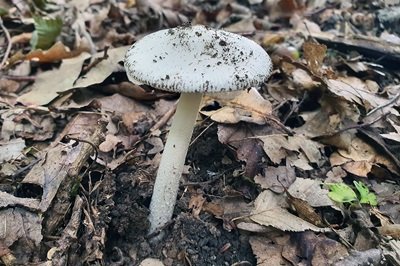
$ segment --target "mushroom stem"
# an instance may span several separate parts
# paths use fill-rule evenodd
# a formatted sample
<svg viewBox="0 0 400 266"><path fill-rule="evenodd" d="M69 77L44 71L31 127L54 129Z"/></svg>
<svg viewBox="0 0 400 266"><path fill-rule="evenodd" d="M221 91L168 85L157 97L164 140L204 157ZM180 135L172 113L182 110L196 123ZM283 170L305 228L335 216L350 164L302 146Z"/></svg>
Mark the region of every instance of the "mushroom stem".
<svg viewBox="0 0 400 266"><path fill-rule="evenodd" d="M179 187L179 183L182 173L189 145L198 113L202 97L202 93L181 93L181 94L166 143L159 166L153 192L150 208L150 216L149 214L150 228L149 233L153 233L156 229L161 227L167 223L172 217L178 191Z"/></svg>

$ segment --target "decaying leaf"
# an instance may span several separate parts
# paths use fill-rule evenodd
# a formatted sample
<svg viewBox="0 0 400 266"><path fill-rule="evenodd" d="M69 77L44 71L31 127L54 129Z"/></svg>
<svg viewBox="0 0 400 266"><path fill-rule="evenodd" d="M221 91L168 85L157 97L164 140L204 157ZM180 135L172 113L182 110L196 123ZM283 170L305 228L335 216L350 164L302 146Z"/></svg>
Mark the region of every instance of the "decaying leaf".
<svg viewBox="0 0 400 266"><path fill-rule="evenodd" d="M322 157L321 153L319 149L321 145L301 135L287 136L282 134L278 135L258 136L258 138L262 140L264 144L264 150L273 163L279 164L281 160L290 156L289 160L295 165L305 170L311 170L312 168L308 163L314 163L319 165Z"/></svg>
<svg viewBox="0 0 400 266"><path fill-rule="evenodd" d="M43 237L41 232L42 228L41 221L42 223L42 216L28 211L19 207L9 208L0 211L0 234L2 237L2 241L7 248L12 246L13 254L19 259L15 262L18 264L27 264L29 261L29 254L33 253L38 247Z"/></svg>
<svg viewBox="0 0 400 266"><path fill-rule="evenodd" d="M192 209L192 213L194 217L199 218L199 215L202 210L204 204L206 200L201 194L197 194L192 196L189 202L189 208Z"/></svg>
<svg viewBox="0 0 400 266"><path fill-rule="evenodd" d="M354 137L351 141L351 145L347 147L347 150L341 149L331 154L330 159L331 165L336 166L340 165L347 171L356 175L366 177L372 171L373 167L379 167L379 165L383 165L393 173L397 173L397 168L395 164L388 158L384 155L379 153L374 147L360 138Z"/></svg>
<svg viewBox="0 0 400 266"><path fill-rule="evenodd" d="M266 190L259 195L255 201L255 207L252 211L250 218L254 221L265 226L271 226L284 231L301 232L306 230L310 230L318 232L326 231L326 229L318 227L292 214L286 209L285 197L276 194L270 191Z"/></svg>
<svg viewBox="0 0 400 266"><path fill-rule="evenodd" d="M303 200L307 202L310 206L315 207L332 206L333 202L329 199L328 194L329 190L322 188L322 182L318 180L312 179L308 179L297 177L295 181L292 183L288 189L288 191L292 196Z"/></svg>
<svg viewBox="0 0 400 266"><path fill-rule="evenodd" d="M325 224L322 219L320 215L316 213L315 209L306 201L302 199L295 197L284 187L288 202L293 209L297 213L299 217L308 222L319 227L325 227Z"/></svg>
<svg viewBox="0 0 400 266"><path fill-rule="evenodd" d="M16 138L18 139L13 139L9 140L6 142L0 142L0 162L3 162L18 158L22 155L22 152L25 147L25 140L21 138Z"/></svg>
<svg viewBox="0 0 400 266"><path fill-rule="evenodd" d="M284 192L284 188L281 186L289 187L296 179L295 168L287 165L283 166L273 167L271 166L264 169L265 177L260 174L254 177L254 181L258 184L264 189L269 189L277 193L281 193Z"/></svg>
<svg viewBox="0 0 400 266"><path fill-rule="evenodd" d="M265 237L259 236L252 236L249 240L253 252L257 259L257 265L263 266L272 265L290 265L290 263L285 260L282 256L282 249L285 244L282 240L280 244ZM290 239L286 236L286 243Z"/></svg>
<svg viewBox="0 0 400 266"><path fill-rule="evenodd" d="M29 53L25 55L21 55L21 60L26 60L35 61L43 63L50 63L57 62L61 60L76 57L87 50L83 47L79 47L78 49L72 51L66 46L61 42L56 42L55 44L51 46L48 50L44 50L40 49L30 51ZM13 59L17 61L17 58Z"/></svg>
<svg viewBox="0 0 400 266"><path fill-rule="evenodd" d="M392 237L396 239L400 239L400 224L388 224L380 227L377 227L378 230L381 235L388 236Z"/></svg>
<svg viewBox="0 0 400 266"><path fill-rule="evenodd" d="M345 77L338 79L329 79L327 82L328 89L333 93L344 98L350 102L354 102L364 107L368 110L379 106L383 106L387 101L385 98L378 96L374 93L371 93L368 89L366 84L359 79L354 77ZM390 111L397 115L399 115L397 111L391 108Z"/></svg>
<svg viewBox="0 0 400 266"><path fill-rule="evenodd" d="M107 56L109 57L103 59L104 55L104 52L100 52L93 55L91 62L99 58L102 59L90 69L89 72L82 76L75 82L73 87L76 88L87 87L91 85L98 84L104 81L110 74L118 69L118 62L122 61L129 46L124 46L120 47L107 50Z"/></svg>
<svg viewBox="0 0 400 266"><path fill-rule="evenodd" d="M55 125L54 121L52 117L46 109L40 110L31 110L23 108L14 108L6 111L1 114L1 118L3 119L3 124L1 130L1 137L5 140L9 140L13 136L22 137L26 139L31 139L39 141L48 139L52 137L54 133Z"/></svg>
<svg viewBox="0 0 400 266"><path fill-rule="evenodd" d="M322 64L326 53L327 48L326 45L322 45L314 42L308 41L306 41L303 45L304 58L306 59L309 69L310 67L311 72L315 74L319 74L321 71Z"/></svg>
<svg viewBox="0 0 400 266"><path fill-rule="evenodd" d="M118 144L121 143L121 139L116 136L115 136L111 134L107 134L105 139L99 146L99 150L103 152L109 152L115 149Z"/></svg>
<svg viewBox="0 0 400 266"><path fill-rule="evenodd" d="M80 56L69 59L64 59L60 67L60 68L50 71L45 71L38 75L35 82L32 86L31 91L18 97L18 101L27 106L35 105L33 106L43 105L47 104L54 99L59 96L59 93L71 89L74 83L78 76L81 71L84 60L88 58L89 54L83 52ZM64 76L65 73L68 73L68 76Z"/></svg>
<svg viewBox="0 0 400 266"><path fill-rule="evenodd" d="M216 122L232 124L240 122L240 121L249 122L262 125L268 121L266 118L271 115L272 110L271 103L267 100L262 97L256 89L252 88L251 90L240 92L235 98L231 99L229 95L226 99L220 97L219 99L214 97L222 106L220 109L213 111L201 111L201 113L209 117Z"/></svg>

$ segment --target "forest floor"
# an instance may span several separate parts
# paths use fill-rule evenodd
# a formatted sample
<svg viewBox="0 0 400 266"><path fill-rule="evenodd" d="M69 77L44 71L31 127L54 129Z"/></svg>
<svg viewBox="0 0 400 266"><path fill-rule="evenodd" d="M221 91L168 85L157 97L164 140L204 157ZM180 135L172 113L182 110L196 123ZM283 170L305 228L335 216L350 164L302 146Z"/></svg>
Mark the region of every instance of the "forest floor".
<svg viewBox="0 0 400 266"><path fill-rule="evenodd" d="M212 0L208 1L150 0L105 1L101 0L8 1L0 0L0 256L3 264L10 265L400 265L400 189L399 185L400 169L400 4L398 0L352 1L328 0ZM270 55L273 63L272 75L261 87L239 92L209 94L204 97L187 157L173 218L163 229L161 240L148 235L149 207L158 166L179 95L158 90L149 86L132 84L128 80L122 62L128 47L144 36L157 30L190 24L201 24L239 34L258 42Z"/></svg>

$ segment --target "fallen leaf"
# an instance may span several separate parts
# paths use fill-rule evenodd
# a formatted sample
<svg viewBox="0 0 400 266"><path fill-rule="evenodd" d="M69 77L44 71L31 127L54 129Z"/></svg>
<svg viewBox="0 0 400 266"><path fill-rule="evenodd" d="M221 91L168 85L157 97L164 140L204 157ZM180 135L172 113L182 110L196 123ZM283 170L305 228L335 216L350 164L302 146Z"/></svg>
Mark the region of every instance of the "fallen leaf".
<svg viewBox="0 0 400 266"><path fill-rule="evenodd" d="M292 214L283 207L287 205L283 202L285 202L285 198L283 196L277 195L270 191L264 190L256 199L254 204L255 206L250 215L250 219L262 225L267 226L271 226L280 230L285 231L300 232L308 230L319 232L326 231L326 229L318 227Z"/></svg>
<svg viewBox="0 0 400 266"><path fill-rule="evenodd" d="M46 109L32 110L27 109L23 108L13 108L15 109L10 109L2 113L1 117L3 120L1 131L1 137L5 140L9 140L13 136L22 137L26 139L31 139L35 140L40 141L46 140L54 136L55 125L54 120Z"/></svg>
<svg viewBox="0 0 400 266"><path fill-rule="evenodd" d="M356 175L366 177L372 170L374 166L379 167L379 165L383 165L393 173L397 173L397 168L395 165L387 156L379 154L377 150L371 145L360 138L354 137L351 141L350 146L348 146L346 150L340 149L336 152L332 153L329 159L332 166L340 166L347 171Z"/></svg>
<svg viewBox="0 0 400 266"><path fill-rule="evenodd" d="M115 136L111 134L107 134L105 140L99 146L99 150L103 152L109 152L116 149L116 147L120 142L121 144L121 139L116 136Z"/></svg>
<svg viewBox="0 0 400 266"><path fill-rule="evenodd" d="M307 64L309 68L313 74L319 74L321 71L322 64L325 57L326 52L327 48L326 45L320 44L310 41L306 41L303 45L303 49L304 57L307 62Z"/></svg>
<svg viewBox="0 0 400 266"><path fill-rule="evenodd" d="M365 83L359 79L355 77L342 77L338 79L328 79L326 82L329 90L333 93L344 98L348 101L356 103L366 108L367 111L379 106L383 106L388 100L380 96L375 95L375 93L371 93ZM394 114L398 115L398 112L391 108L390 107L390 111Z"/></svg>
<svg viewBox="0 0 400 266"><path fill-rule="evenodd" d="M203 204L205 203L206 199L200 194L194 194L190 199L188 206L192 211L192 215L196 218L199 218L199 215L202 210Z"/></svg>
<svg viewBox="0 0 400 266"><path fill-rule="evenodd" d="M39 210L39 204L41 202L37 199L25 198L16 197L8 193L0 191L0 206L1 208L10 207L22 206L28 209L33 210Z"/></svg>
<svg viewBox="0 0 400 266"><path fill-rule="evenodd" d="M256 257L257 261L257 265L263 266L274 265L292 265L284 259L281 254L282 253L283 245L275 242L265 237L259 236L251 236L249 240L253 253Z"/></svg>
<svg viewBox="0 0 400 266"><path fill-rule="evenodd" d="M201 113L209 117L216 122L234 124L240 122L240 121L249 122L261 125L265 124L267 121L266 117L271 116L272 110L271 103L267 100L262 97L256 89L252 88L251 90L240 92L234 99L227 99L219 101L220 105L223 105L220 109L212 111L201 111ZM213 97L212 100L218 101L218 98Z"/></svg>
<svg viewBox="0 0 400 266"><path fill-rule="evenodd" d="M118 62L122 61L127 51L130 46L123 46L118 48L108 49L107 54L109 58L101 60L83 76L79 77L74 84L73 88L87 87L92 85L101 83L112 73L118 68ZM98 58L103 58L105 52L99 52L99 53L92 55L91 63Z"/></svg>
<svg viewBox="0 0 400 266"><path fill-rule="evenodd" d="M301 135L289 136L281 134L279 135L257 136L263 143L264 150L273 163L279 164L284 158L288 158L292 164L302 169L307 170L313 169L308 163L314 163L318 165L321 163L322 156L319 149L321 146L320 144L305 137ZM292 152L296 152L298 154L293 154ZM290 157L288 156L293 155Z"/></svg>
<svg viewBox="0 0 400 266"><path fill-rule="evenodd" d="M164 146L163 141L158 137L151 137L147 139L146 140L145 142L153 146L152 148L148 150L147 154L150 155L160 153L162 150L163 152Z"/></svg>
<svg viewBox="0 0 400 266"><path fill-rule="evenodd" d="M59 96L59 93L71 89L74 83L78 76L81 71L84 60L88 58L90 54L83 53L76 57L69 59L64 59L61 65L58 69L43 72L37 75L35 82L31 87L30 91L18 97L17 101L27 106L34 106L43 105L47 104ZM69 75L65 75L66 72Z"/></svg>
<svg viewBox="0 0 400 266"><path fill-rule="evenodd" d="M85 51L83 48L71 51L70 49L61 42L57 42L47 50L37 49L38 50L33 50L27 54L23 55L21 59L25 60L36 61L43 63L51 63L56 62L61 60L75 57L79 57L80 54Z"/></svg>
<svg viewBox="0 0 400 266"><path fill-rule="evenodd" d="M16 138L18 139L12 139L5 142L0 142L0 162L4 162L7 161L21 157L23 149L25 148L25 140L21 138Z"/></svg>
<svg viewBox="0 0 400 266"><path fill-rule="evenodd" d="M39 245L43 237L41 232L42 228L41 221L42 223L42 216L28 211L18 207L10 208L4 209L0 211L0 235L2 236L2 240L7 247L14 245L12 249L14 253L17 257L21 258L24 256L18 256L18 253L23 252L26 254L33 252Z"/></svg>
<svg viewBox="0 0 400 266"><path fill-rule="evenodd" d="M306 179L297 177L295 181L289 187L288 191L292 196L303 200L307 202L310 206L315 207L333 206L334 204L328 196L329 191L322 188L322 182L318 180L312 179Z"/></svg>
<svg viewBox="0 0 400 266"><path fill-rule="evenodd" d="M269 189L276 193L280 193L284 192L284 188L282 187L282 183L285 187L289 187L295 180L296 178L295 171L295 167L285 166L280 166L276 167L270 166L264 169L265 177L260 174L254 177L254 182L260 185L264 189Z"/></svg>
<svg viewBox="0 0 400 266"><path fill-rule="evenodd" d="M388 225L384 225L376 228L378 229L378 230L381 235L393 237L393 238L398 239L400 238L400 224L386 224Z"/></svg>

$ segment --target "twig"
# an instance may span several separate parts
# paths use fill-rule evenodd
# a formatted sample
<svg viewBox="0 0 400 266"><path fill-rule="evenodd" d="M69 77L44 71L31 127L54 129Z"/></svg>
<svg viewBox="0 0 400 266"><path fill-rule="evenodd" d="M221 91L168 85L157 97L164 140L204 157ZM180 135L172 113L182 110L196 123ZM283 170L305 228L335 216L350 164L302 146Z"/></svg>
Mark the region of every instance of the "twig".
<svg viewBox="0 0 400 266"><path fill-rule="evenodd" d="M4 26L2 18L0 16L0 26L4 33L6 37L8 43L7 46L2 62L0 64L0 69L3 69L4 65L8 59L11 49L12 44L11 42L11 38L9 33L5 26Z"/></svg>
<svg viewBox="0 0 400 266"><path fill-rule="evenodd" d="M392 104L396 103L400 96L400 92L398 93L390 100L386 103L382 105L375 108L369 112L368 112L366 116L369 116L377 111L386 107ZM398 87L397 85L396 87Z"/></svg>
<svg viewBox="0 0 400 266"><path fill-rule="evenodd" d="M193 145L208 129L215 124L213 123L215 122L211 122L210 124L197 135L189 145L189 147Z"/></svg>
<svg viewBox="0 0 400 266"><path fill-rule="evenodd" d="M174 114L176 110L177 104L176 106L176 102L170 110L169 110L151 127L150 132L151 133L160 128L167 123Z"/></svg>
<svg viewBox="0 0 400 266"><path fill-rule="evenodd" d="M102 57L99 57L95 58L93 62L88 65L84 70L83 68L82 75L86 75L89 71L97 65L104 60L108 59L108 51L109 47L107 45L104 49L104 53Z"/></svg>
<svg viewBox="0 0 400 266"><path fill-rule="evenodd" d="M358 124L349 126L345 128L339 130L329 135L333 136L339 134L352 129L359 129L365 127L370 126L375 123L381 120L386 117L390 113L386 113L381 116L370 122L366 123Z"/></svg>
<svg viewBox="0 0 400 266"><path fill-rule="evenodd" d="M298 103L290 109L289 113L284 117L286 118L284 118L282 123L285 124L286 124L287 121L291 116L294 112L298 111L299 107L304 101L307 95L307 92L305 92L302 97L302 98L299 103Z"/></svg>

